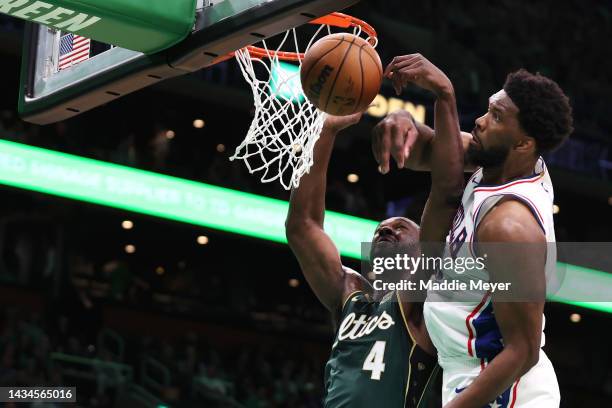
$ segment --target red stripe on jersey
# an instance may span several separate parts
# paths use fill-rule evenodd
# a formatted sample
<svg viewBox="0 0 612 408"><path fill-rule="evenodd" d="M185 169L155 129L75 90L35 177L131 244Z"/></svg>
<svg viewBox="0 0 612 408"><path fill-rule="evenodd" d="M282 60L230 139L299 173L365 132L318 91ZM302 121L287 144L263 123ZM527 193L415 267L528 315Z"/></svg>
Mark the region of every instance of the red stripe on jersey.
<svg viewBox="0 0 612 408"><path fill-rule="evenodd" d="M469 335L468 342L468 353L472 358L474 355L472 348L472 342L474 338L474 333L471 326L471 321L477 313L481 311L489 296L491 292L487 292L481 301L478 305L466 318L466 324L468 331Z"/></svg>
<svg viewBox="0 0 612 408"><path fill-rule="evenodd" d="M511 404L509 408L513 408L515 405L517 398L517 391L518 385L520 381L520 376L514 384L512 394L512 400Z"/></svg>
<svg viewBox="0 0 612 408"><path fill-rule="evenodd" d="M479 226L475 224L482 206L489 198L499 196L508 196L517 198L517 200L528 207L532 212L538 223L546 235L545 225L544 220L536 205L527 197L513 192L508 193L495 194L490 196L484 199L473 213L472 218L472 222L475 228L470 239L470 244L469 246L473 256L475 251L472 251L473 239L474 234L478 227Z"/></svg>
<svg viewBox="0 0 612 408"><path fill-rule="evenodd" d="M510 184L500 186L482 187L476 187L473 191L478 191L493 192L502 190L515 185L526 183L533 183L537 181L544 176L544 171L532 178L524 179L508 183Z"/></svg>

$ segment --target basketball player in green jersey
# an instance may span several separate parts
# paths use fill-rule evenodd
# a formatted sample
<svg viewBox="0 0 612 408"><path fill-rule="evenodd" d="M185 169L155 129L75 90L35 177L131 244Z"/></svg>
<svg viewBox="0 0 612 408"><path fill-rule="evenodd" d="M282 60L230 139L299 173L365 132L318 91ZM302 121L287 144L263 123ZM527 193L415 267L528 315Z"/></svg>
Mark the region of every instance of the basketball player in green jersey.
<svg viewBox="0 0 612 408"><path fill-rule="evenodd" d="M299 262L306 279L317 296L332 314L336 325L336 334L330 358L325 367L325 407L332 408L382 407L387 408L424 407L427 392L431 387L437 370L436 353L427 333L422 313L423 305L408 292L376 292L368 281L358 273L342 265L340 256L334 244L323 229L325 208L326 174L335 138L338 132L359 121L361 114L343 117L328 117L315 148L313 168L301 180L299 188L293 190L286 224L288 241ZM463 153L454 93L451 83L443 73L426 59L415 63L413 83L431 91L436 95L434 136L432 144L432 186L420 226L407 218L397 217L382 221L377 227L372 242L372 253L390 244L413 245L419 242L443 242L460 201L463 184Z"/></svg>

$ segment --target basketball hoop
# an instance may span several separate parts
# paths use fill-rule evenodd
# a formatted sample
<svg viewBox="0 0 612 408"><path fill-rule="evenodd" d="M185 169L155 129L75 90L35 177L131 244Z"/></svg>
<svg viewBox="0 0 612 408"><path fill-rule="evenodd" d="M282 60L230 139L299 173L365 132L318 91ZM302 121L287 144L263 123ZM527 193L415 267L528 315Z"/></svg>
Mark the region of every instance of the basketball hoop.
<svg viewBox="0 0 612 408"><path fill-rule="evenodd" d="M327 16L312 20L309 25L315 31L304 50L300 49L300 38L305 35L295 27L280 35L280 42L272 48L264 39L259 46L249 46L234 52L244 77L252 88L255 108L253 121L244 140L237 148L230 160L243 160L251 174L262 172L261 182L266 183L278 180L286 190L298 187L301 177L309 171L313 163L313 151L323 126L326 114L319 110L308 101L300 85L300 76L299 69L288 71L281 66L281 61L294 62L300 67L305 54L316 40L325 35L332 34L332 28L352 31L353 35L362 36L374 47L378 46L377 34L373 27L361 20L342 13L333 13ZM294 47L294 51L282 51L289 47Z"/></svg>

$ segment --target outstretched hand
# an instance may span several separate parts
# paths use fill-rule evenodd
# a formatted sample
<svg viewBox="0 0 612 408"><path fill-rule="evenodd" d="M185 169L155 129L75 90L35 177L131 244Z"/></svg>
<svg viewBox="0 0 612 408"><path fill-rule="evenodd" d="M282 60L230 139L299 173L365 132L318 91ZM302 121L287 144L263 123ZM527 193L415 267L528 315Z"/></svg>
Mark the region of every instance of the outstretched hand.
<svg viewBox="0 0 612 408"><path fill-rule="evenodd" d="M390 159L393 158L400 169L405 167L411 150L417 139L418 134L418 130L411 114L403 110L399 110L387 115L372 131L372 149L375 159L379 165L379 171L383 174L389 173L390 167Z"/></svg>
<svg viewBox="0 0 612 408"><path fill-rule="evenodd" d="M364 112L360 112L358 113L346 116L339 116L327 115L323 128L334 133L337 133L359 122Z"/></svg>
<svg viewBox="0 0 612 408"><path fill-rule="evenodd" d="M434 93L437 97L452 94L453 90L452 84L448 78L441 70L420 54L411 54L409 55L395 57L391 63L386 67L384 75L393 82L394 91L399 95L408 83L413 83L418 86Z"/></svg>

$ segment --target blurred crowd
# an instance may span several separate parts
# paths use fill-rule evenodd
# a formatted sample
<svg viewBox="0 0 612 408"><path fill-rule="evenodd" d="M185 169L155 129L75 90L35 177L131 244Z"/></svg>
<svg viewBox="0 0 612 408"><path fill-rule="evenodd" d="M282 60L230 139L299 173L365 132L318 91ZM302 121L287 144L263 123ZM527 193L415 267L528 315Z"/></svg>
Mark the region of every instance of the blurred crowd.
<svg viewBox="0 0 612 408"><path fill-rule="evenodd" d="M178 407L199 406L249 408L314 408L320 406L322 387L321 360L303 353L299 344L259 345L246 343L233 349L216 347L194 333L188 333L179 340L171 340L149 336L124 336L114 333L120 340L126 352L118 355L101 340L100 333L109 330L100 325L92 337L84 332L67 316L50 314L43 316L13 308L2 311L0 323L0 386L76 386L79 406L113 407L133 382L141 385L161 400ZM131 367L130 377L122 378L118 370L112 371L113 365ZM153 361L155 370L141 370L144 360ZM80 363L79 369L75 368L75 361Z"/></svg>
<svg viewBox="0 0 612 408"><path fill-rule="evenodd" d="M63 335L61 323L52 328L44 327L40 316L36 314L28 316L22 316L20 311L13 309L3 310L0 337L0 350L2 361L0 369L0 386L28 386L62 384L63 379L60 371L49 366L48 359L51 352L57 350L74 351L75 344L71 342L69 337Z"/></svg>
<svg viewBox="0 0 612 408"><path fill-rule="evenodd" d="M577 134L581 137L609 142L612 125L612 112L605 96L612 95L612 86L607 76L612 67L612 59L606 51L607 45L602 39L612 37L612 9L607 2L570 0L561 3L550 0L527 3L517 0L506 0L497 2L477 1L433 1L415 4L394 0L376 0L368 2L376 12L372 14L375 20L383 21L387 20L401 23L393 25L377 24L384 38L386 55L391 50L403 50L411 43L413 47L425 46L432 53L428 56L446 70L456 86L459 100L473 101L483 105L491 92L499 88L507 72L523 67L553 77L570 96L577 118ZM402 24L428 32L422 38L416 35L411 38L400 35ZM421 52L418 48L407 52Z"/></svg>
<svg viewBox="0 0 612 408"><path fill-rule="evenodd" d="M199 395L228 404L234 401L248 408L298 407L309 408L319 407L322 395L321 362L304 354L296 346L280 347L274 348L270 345L243 347L239 349L221 351L199 341L196 335L191 334L178 344L172 345L166 342L154 342L143 347L147 354L159 356L159 361L169 369L173 380L166 390L166 396L187 399Z"/></svg>

